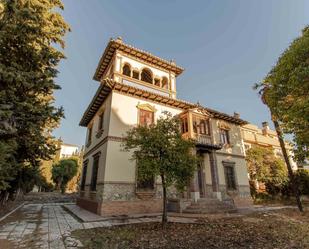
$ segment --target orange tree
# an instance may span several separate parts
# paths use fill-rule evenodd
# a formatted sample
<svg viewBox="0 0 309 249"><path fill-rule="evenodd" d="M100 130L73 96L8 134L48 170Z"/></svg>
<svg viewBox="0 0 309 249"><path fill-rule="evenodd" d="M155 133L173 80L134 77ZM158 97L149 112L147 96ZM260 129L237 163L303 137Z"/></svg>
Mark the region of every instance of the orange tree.
<svg viewBox="0 0 309 249"><path fill-rule="evenodd" d="M160 178L162 183L163 193L163 205L162 224L165 225L167 221L167 188L173 185L180 191L184 189L188 184L193 175L196 166L197 160L196 156L191 153L195 146L193 141L183 139L180 129L180 123L178 118L174 117L169 113L165 112L164 115L159 118L156 123L148 126L140 126L134 127L127 132L125 141L123 143L124 149L128 151L132 150L132 159L136 161L138 173L138 178L141 180L149 180L149 178L155 179Z"/></svg>

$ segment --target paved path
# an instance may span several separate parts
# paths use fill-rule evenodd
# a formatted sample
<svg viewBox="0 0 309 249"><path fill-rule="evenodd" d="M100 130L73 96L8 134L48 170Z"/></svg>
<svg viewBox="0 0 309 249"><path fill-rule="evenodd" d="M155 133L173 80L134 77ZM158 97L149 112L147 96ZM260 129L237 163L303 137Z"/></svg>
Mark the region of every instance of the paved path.
<svg viewBox="0 0 309 249"><path fill-rule="evenodd" d="M9 216L0 223L0 248L53 248L71 248L69 247L80 245L79 241L76 241L70 237L70 233L72 230L84 228L83 224L79 222L62 208L60 204L27 204Z"/></svg>

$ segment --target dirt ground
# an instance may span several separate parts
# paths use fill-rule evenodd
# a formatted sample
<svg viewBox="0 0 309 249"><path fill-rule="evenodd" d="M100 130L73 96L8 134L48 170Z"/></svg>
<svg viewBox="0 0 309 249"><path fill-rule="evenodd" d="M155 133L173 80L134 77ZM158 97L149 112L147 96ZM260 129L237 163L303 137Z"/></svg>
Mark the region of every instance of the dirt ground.
<svg viewBox="0 0 309 249"><path fill-rule="evenodd" d="M160 223L148 223L120 226L109 228L98 228L83 230L77 230L72 233L72 236L78 239L83 243L84 247L93 249L100 248L116 248L120 249L135 248L176 248L199 249L205 248L209 249L246 248L261 248L265 249L286 248L292 249L309 248L309 210L302 214L295 209L286 209L277 211L257 213L231 218L227 217L223 218L203 218L199 220L197 224L191 224L169 223L164 230Z"/></svg>

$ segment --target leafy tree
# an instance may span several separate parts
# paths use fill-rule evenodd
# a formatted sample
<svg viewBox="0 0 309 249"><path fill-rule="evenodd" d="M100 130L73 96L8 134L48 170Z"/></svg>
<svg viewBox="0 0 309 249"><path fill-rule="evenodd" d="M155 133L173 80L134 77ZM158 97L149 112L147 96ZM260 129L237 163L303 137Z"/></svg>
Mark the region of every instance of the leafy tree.
<svg viewBox="0 0 309 249"><path fill-rule="evenodd" d="M56 150L50 135L52 130L56 127L63 114L63 109L54 107L53 91L61 88L53 81L59 72L55 69L64 55L56 46L64 47L63 35L70 29L61 16L57 11L63 8L61 0L0 0L0 132L1 146L7 150L6 157L0 157L0 177L5 183L1 190L14 193L18 187L24 188L19 184L13 185L17 182L22 183L23 174L31 167L36 171L39 166L40 159L49 159ZM8 175L1 173L6 171L3 165L15 172ZM11 179L15 176L20 179Z"/></svg>
<svg viewBox="0 0 309 249"><path fill-rule="evenodd" d="M309 94L309 28L308 26L302 30L302 34L299 38L295 39L286 51L282 54L277 63L268 74L262 83L256 85L256 88L259 89L263 96L265 102L278 122L284 133L292 134L295 147L295 155L298 161L302 162L309 157Z"/></svg>
<svg viewBox="0 0 309 249"><path fill-rule="evenodd" d="M281 187L288 181L287 175L287 171L284 162L281 158L277 158L274 154L273 150L269 148L259 147L261 146L257 146L249 149L246 153L246 160L250 178L253 181L261 182L266 185L266 189L269 194L274 195L278 194L281 190Z"/></svg>
<svg viewBox="0 0 309 249"><path fill-rule="evenodd" d="M164 115L159 118L156 123L148 126L140 126L134 127L127 132L126 139L123 143L124 148L126 151L133 150L132 159L137 161L138 176L140 180L148 180L150 176L156 179L160 177L162 183L163 193L163 205L162 224L165 225L167 221L167 188L173 185L180 191L187 186L189 181L192 177L196 166L197 160L196 156L191 153L194 148L194 143L191 141L183 139L180 130L180 123L178 118L174 117L169 113L165 112Z"/></svg>
<svg viewBox="0 0 309 249"><path fill-rule="evenodd" d="M299 210L303 211L299 193L299 188L288 159L283 140L283 133L292 134L295 147L295 157L298 162L302 162L309 157L309 94L308 96L309 88L309 28L307 25L302 32L302 36L294 40L287 50L282 54L277 63L268 74L262 83L256 84L255 88L259 90L264 103L269 107L286 163L290 179L296 199Z"/></svg>
<svg viewBox="0 0 309 249"><path fill-rule="evenodd" d="M63 159L58 162L58 163L53 165L52 170L52 178L56 185L56 189L59 190L61 189L61 192L64 193L66 189L67 183L77 174L78 170L78 163L76 159L70 158L72 159Z"/></svg>

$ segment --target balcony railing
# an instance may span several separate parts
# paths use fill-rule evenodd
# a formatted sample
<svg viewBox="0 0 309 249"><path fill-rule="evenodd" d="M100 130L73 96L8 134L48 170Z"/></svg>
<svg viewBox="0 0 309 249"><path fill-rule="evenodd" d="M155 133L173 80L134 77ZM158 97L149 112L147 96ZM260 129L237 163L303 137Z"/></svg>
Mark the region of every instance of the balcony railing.
<svg viewBox="0 0 309 249"><path fill-rule="evenodd" d="M194 138L198 144L203 144L208 145L212 144L211 137L212 136L201 134L194 134Z"/></svg>
<svg viewBox="0 0 309 249"><path fill-rule="evenodd" d="M210 135L198 134L194 133L193 137L192 138L192 139L196 141L197 144L201 144L208 145L212 144L211 137ZM190 137L189 133L184 133L182 138L189 139Z"/></svg>

